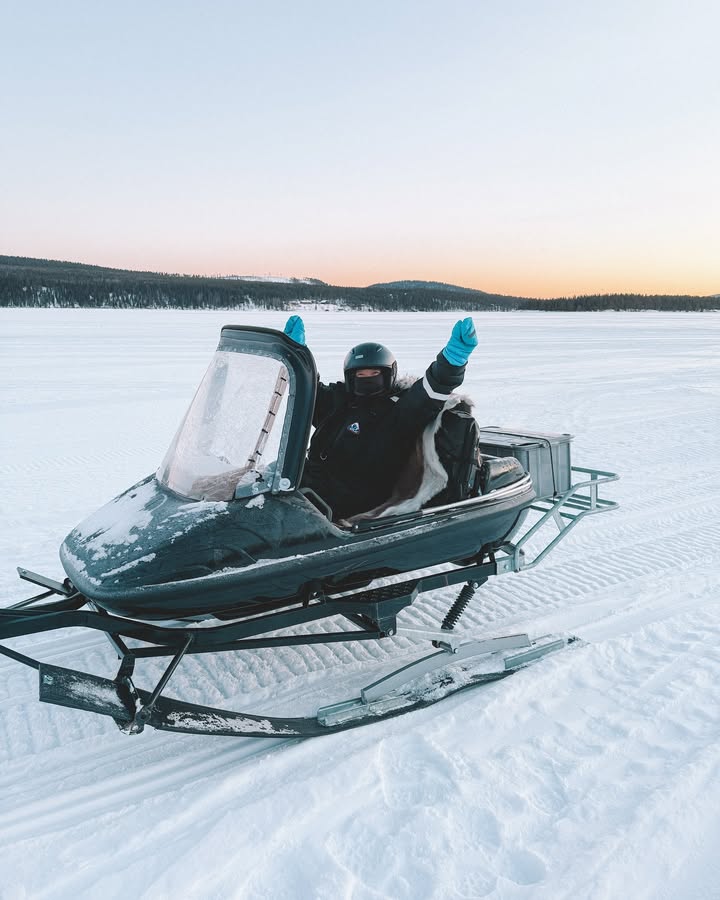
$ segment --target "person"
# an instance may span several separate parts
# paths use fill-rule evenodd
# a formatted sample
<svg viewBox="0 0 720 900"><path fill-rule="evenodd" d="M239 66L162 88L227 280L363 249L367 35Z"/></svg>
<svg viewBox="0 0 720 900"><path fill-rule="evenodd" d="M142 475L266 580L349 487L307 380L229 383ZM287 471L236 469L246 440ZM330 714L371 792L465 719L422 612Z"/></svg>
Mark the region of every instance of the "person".
<svg viewBox="0 0 720 900"><path fill-rule="evenodd" d="M312 423L316 428L310 443L301 487L310 488L330 506L335 519L346 519L378 506L389 497L423 429L440 414L450 394L462 384L467 361L478 342L472 317L455 323L447 344L427 369L424 376L406 390L397 389L397 359L384 345L374 342L361 343L351 349L344 359L344 381L325 385L319 381ZM305 344L304 322L295 314L286 322L285 333L298 343Z"/></svg>

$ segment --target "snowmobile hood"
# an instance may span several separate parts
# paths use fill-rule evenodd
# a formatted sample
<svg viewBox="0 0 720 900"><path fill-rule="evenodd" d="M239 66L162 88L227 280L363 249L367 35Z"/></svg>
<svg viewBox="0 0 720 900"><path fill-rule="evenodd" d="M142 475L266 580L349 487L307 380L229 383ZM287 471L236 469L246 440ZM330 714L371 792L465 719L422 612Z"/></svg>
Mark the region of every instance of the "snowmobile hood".
<svg viewBox="0 0 720 900"><path fill-rule="evenodd" d="M99 598L109 590L119 590L147 582L149 571L156 577L170 566L193 568L192 551L187 545L189 535L198 548L199 553L207 552L206 540L197 541L199 535L205 534L222 519L227 519L229 503L225 502L198 502L179 497L161 486L152 475L108 503L74 528L61 545L60 555L63 566L74 585L88 596Z"/></svg>
<svg viewBox="0 0 720 900"><path fill-rule="evenodd" d="M282 494L279 498L269 494L228 502L194 501L179 497L160 484L154 476L149 476L108 503L74 528L61 544L60 555L63 566L73 585L88 597L102 603L109 597L152 594L161 586L198 579L226 569L240 570L256 564L258 559L290 551L299 541L304 545L326 542L329 525L323 516L296 495Z"/></svg>

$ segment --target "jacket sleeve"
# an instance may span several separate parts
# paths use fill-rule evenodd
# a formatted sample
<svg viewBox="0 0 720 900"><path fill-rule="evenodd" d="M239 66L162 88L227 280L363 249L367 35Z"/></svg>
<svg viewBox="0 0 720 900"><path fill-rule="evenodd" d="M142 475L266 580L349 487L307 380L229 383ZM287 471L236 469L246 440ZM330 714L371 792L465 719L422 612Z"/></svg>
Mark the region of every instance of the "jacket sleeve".
<svg viewBox="0 0 720 900"><path fill-rule="evenodd" d="M318 380L315 405L312 420L312 424L315 428L336 409L340 405L345 393L345 385L341 381L326 385Z"/></svg>
<svg viewBox="0 0 720 900"><path fill-rule="evenodd" d="M447 361L441 352L428 368L423 378L415 382L412 387L401 395L397 402L397 411L401 420L423 427L430 422L439 414L451 392L462 384L466 366L454 366Z"/></svg>
<svg viewBox="0 0 720 900"><path fill-rule="evenodd" d="M433 363L427 369L423 381L427 394L440 393L446 399L448 395L463 383L466 365L456 366L449 363L441 351Z"/></svg>

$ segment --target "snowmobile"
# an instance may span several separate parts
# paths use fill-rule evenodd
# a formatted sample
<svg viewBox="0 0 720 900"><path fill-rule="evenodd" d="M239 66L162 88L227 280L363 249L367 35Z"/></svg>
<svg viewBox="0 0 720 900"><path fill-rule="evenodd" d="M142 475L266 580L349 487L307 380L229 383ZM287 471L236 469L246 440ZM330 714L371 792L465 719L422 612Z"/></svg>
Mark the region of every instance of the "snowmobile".
<svg viewBox="0 0 720 900"><path fill-rule="evenodd" d="M494 576L525 570L537 565L583 518L613 509L618 505L600 495L600 486L619 477L610 472L570 466L569 435L550 435L491 427L479 430L477 465L472 483L449 492L448 475L433 457L434 431L423 437L429 478L442 475L432 498L423 493L376 513L338 522L323 499L301 485L317 385L317 371L310 349L269 328L224 326L215 355L157 472L130 488L70 531L59 551L66 577L60 582L19 567L19 577L44 589L41 593L0 611L0 640L64 628L89 628L105 633L121 661L114 680L44 663L2 644L0 654L39 670L40 700L109 716L127 733L140 733L146 725L176 732L273 737L306 737L327 734L426 706L468 687L501 679L572 642L572 636L547 635L533 640L525 633L475 640L453 630L478 587ZM303 645L385 640L399 635L430 647L431 651L362 688L356 697L318 709L316 715L290 718L229 711L187 703L164 694L171 677L186 655ZM463 583L462 589L437 628L409 628L399 615L425 592ZM137 661L157 657L170 658L161 679L148 691L132 681ZM330 619L337 630L308 631L306 625ZM557 531L542 541L546 525Z"/></svg>

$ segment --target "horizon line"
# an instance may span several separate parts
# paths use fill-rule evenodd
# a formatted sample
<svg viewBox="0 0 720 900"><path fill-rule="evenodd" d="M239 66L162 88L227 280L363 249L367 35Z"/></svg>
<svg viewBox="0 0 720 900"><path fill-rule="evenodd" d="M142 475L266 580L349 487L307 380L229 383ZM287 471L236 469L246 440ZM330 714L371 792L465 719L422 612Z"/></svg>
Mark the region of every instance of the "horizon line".
<svg viewBox="0 0 720 900"><path fill-rule="evenodd" d="M221 280L255 281L256 282L265 280L271 283L296 282L310 286L324 286L334 288L346 288L362 290L378 286L392 285L402 282L416 282L420 284L440 284L468 292L515 299L540 300L569 299L598 296L683 297L710 298L720 297L720 292L706 294L678 293L649 293L633 291L595 291L583 293L525 296L518 294L505 294L498 291L489 291L483 288L471 287L439 279L399 278L365 284L336 284L312 275L296 276L288 276L280 274L245 275L198 272L176 272L159 269L138 269L126 267L105 265L81 260L59 259L51 257L35 257L12 253L1 253L0 259L6 258L91 267L113 271L179 278L201 278Z"/></svg>

